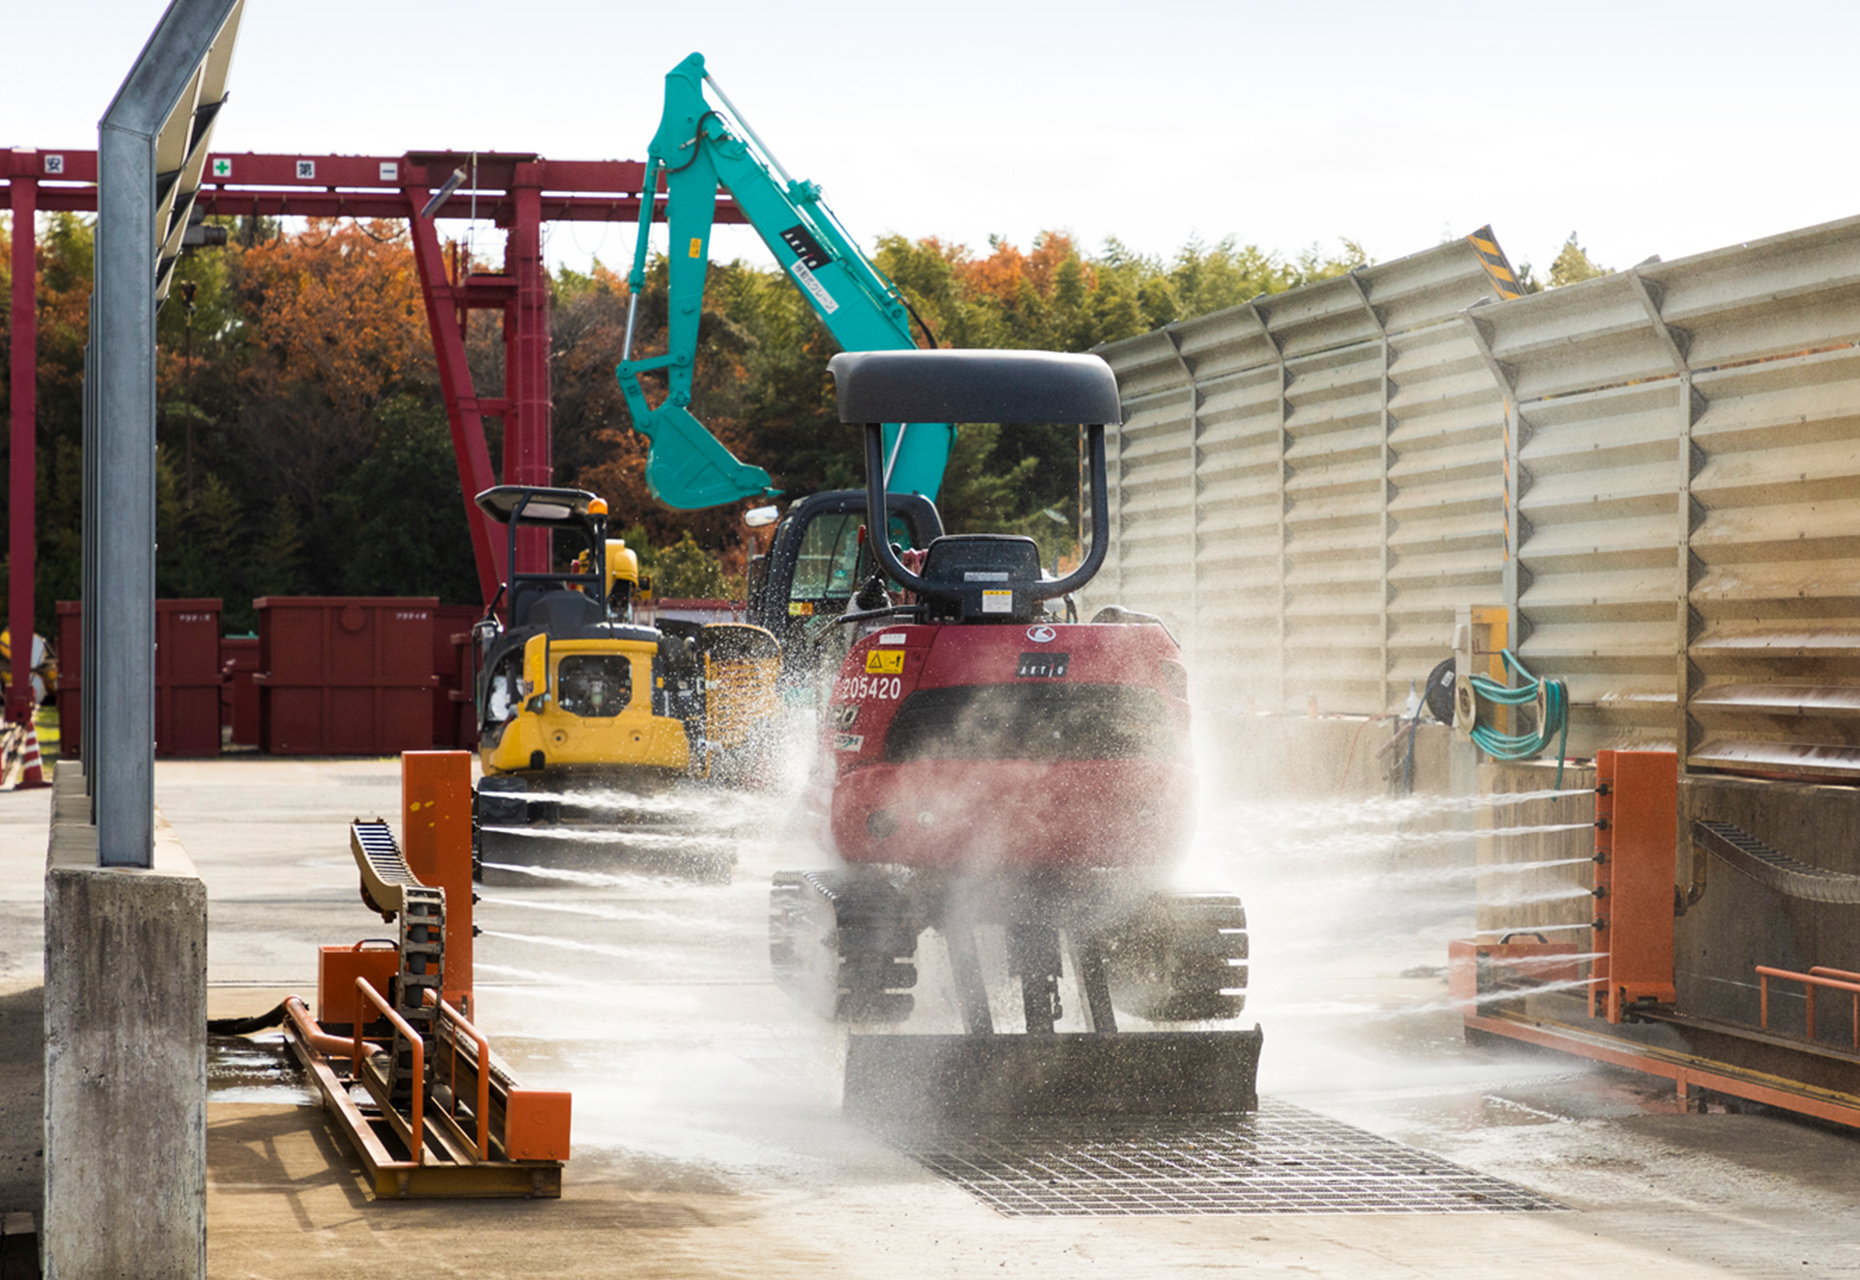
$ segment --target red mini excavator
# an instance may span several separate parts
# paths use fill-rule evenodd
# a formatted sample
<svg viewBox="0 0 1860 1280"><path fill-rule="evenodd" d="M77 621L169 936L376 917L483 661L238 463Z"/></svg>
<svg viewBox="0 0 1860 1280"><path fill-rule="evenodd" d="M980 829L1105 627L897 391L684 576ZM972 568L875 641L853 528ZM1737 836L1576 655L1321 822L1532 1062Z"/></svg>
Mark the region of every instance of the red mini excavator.
<svg viewBox="0 0 1860 1280"><path fill-rule="evenodd" d="M1090 581L1107 556L1104 424L1122 421L1115 379L1098 357L1033 352L931 350L840 354L830 362L842 421L865 426L869 530L885 530L881 422L1081 423L1086 427L1093 509L1091 543L1079 568L1061 579L1043 575L1032 539L988 533L936 537L913 572L882 535L869 540L881 573L904 597L870 583L839 622L860 630L831 690L811 795L822 836L840 866L776 875L771 898L771 960L780 985L822 1014L887 1032L854 1031L848 1050L846 1110L876 1117L1252 1110L1261 1032L1204 1025L1241 1012L1248 947L1243 906L1232 894L1175 892L1167 882L1193 836L1195 783L1189 751L1186 673L1175 641L1157 618L1109 606L1083 625L1047 613ZM940 936L962 1035L912 1032L921 938ZM1118 1009L1143 1019L1152 1029L1118 1030Z"/></svg>

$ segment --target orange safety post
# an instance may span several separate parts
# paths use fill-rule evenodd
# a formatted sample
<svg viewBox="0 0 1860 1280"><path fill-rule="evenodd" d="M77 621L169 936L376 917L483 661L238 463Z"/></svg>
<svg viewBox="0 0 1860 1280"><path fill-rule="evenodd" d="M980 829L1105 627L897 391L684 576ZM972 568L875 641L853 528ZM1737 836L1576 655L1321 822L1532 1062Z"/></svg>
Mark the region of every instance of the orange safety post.
<svg viewBox="0 0 1860 1280"><path fill-rule="evenodd" d="M443 998L468 1016L472 1011L473 965L472 796L470 751L418 751L402 753L402 850L407 866L425 884L445 892Z"/></svg>
<svg viewBox="0 0 1860 1280"><path fill-rule="evenodd" d="M1597 756L1596 844L1594 950L1599 953L1592 965L1588 1012L1620 1024L1628 1006L1636 1002L1672 1003L1676 996L1674 977L1674 898L1677 815L1677 757L1672 751L1598 751Z"/></svg>

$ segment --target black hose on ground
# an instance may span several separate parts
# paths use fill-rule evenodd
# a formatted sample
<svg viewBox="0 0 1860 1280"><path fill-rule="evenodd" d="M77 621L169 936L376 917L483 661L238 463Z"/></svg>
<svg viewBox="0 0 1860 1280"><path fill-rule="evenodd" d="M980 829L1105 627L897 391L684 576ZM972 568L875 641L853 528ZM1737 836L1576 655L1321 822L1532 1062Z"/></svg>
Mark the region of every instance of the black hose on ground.
<svg viewBox="0 0 1860 1280"><path fill-rule="evenodd" d="M227 1036L245 1035L281 1026L286 1018L286 1003L281 1003L273 1009L263 1014L244 1018L210 1019L207 1024L208 1034Z"/></svg>

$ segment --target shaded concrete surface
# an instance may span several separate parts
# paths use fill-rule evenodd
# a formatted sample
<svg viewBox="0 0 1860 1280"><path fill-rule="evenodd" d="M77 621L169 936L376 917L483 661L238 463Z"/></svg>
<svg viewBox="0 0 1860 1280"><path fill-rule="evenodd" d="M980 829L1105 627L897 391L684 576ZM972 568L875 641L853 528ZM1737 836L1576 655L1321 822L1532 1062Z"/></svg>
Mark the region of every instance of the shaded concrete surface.
<svg viewBox="0 0 1860 1280"><path fill-rule="evenodd" d="M1469 1049L1445 1000L1444 941L1472 929L1473 837L1448 830L1464 815L1420 804L1241 802L1209 797L1189 882L1246 893L1254 936L1253 996L1244 1021L1266 1027L1261 1091L1524 1186L1568 1205L1564 1212L1058 1219L1003 1217L837 1116L844 1034L791 1010L768 980L766 878L776 868L817 865L783 798L764 800L732 885L706 886L622 874L486 889L479 910L479 1021L525 1083L575 1092L574 1150L560 1202L371 1203L323 1118L279 1072L248 1071L220 1080L209 1106L208 1274L218 1277L325 1277L336 1266L498 1276L1000 1276L1233 1272L1264 1276L1815 1276L1860 1274L1860 1193L1854 1136L1768 1113L1682 1113L1660 1083L1555 1057ZM394 761L159 763L158 799L209 886L211 1014L256 1013L288 990L314 992L316 944L385 935L359 902L345 842L350 817L396 814ZM940 963L928 950L922 981L929 1027L953 1029Z"/></svg>
<svg viewBox="0 0 1860 1280"><path fill-rule="evenodd" d="M42 1136L43 1130L44 1033L42 978L44 882L52 801L50 790L0 792L0 1213L29 1212L37 1219L43 1208Z"/></svg>

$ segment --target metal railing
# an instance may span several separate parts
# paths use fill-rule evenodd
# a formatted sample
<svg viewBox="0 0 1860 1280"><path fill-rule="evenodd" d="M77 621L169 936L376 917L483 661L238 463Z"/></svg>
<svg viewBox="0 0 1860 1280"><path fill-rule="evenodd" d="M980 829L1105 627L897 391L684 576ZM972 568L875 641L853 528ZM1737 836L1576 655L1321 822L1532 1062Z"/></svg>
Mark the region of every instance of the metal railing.
<svg viewBox="0 0 1860 1280"><path fill-rule="evenodd" d="M412 1054L411 1074L415 1081L425 1080L425 1049L421 1036L364 977L355 978L356 999L353 1011L351 1061L351 1079L360 1080L365 1044L362 1033L364 1004L372 1006L408 1041ZM411 1094L409 1145L413 1164L424 1164L424 1087L415 1087Z"/></svg>
<svg viewBox="0 0 1860 1280"><path fill-rule="evenodd" d="M1860 1053L1860 974L1816 965L1807 974L1760 965L1755 968L1760 980L1760 1027L1769 1029L1769 979L1774 978L1799 982L1804 985L1805 1005L1805 1039L1812 1041L1816 1038L1816 990L1821 989L1843 991L1851 994L1852 1002L1853 1050Z"/></svg>
<svg viewBox="0 0 1860 1280"><path fill-rule="evenodd" d="M451 1048L451 1080L458 1080L459 1032L473 1041L476 1051L476 1104L474 1110L478 1156L480 1160L489 1160L490 1146L490 1058L487 1038L449 1002L441 999L437 1002L439 1017L454 1027ZM457 1117L457 1099L455 1086L448 1113L455 1122Z"/></svg>

